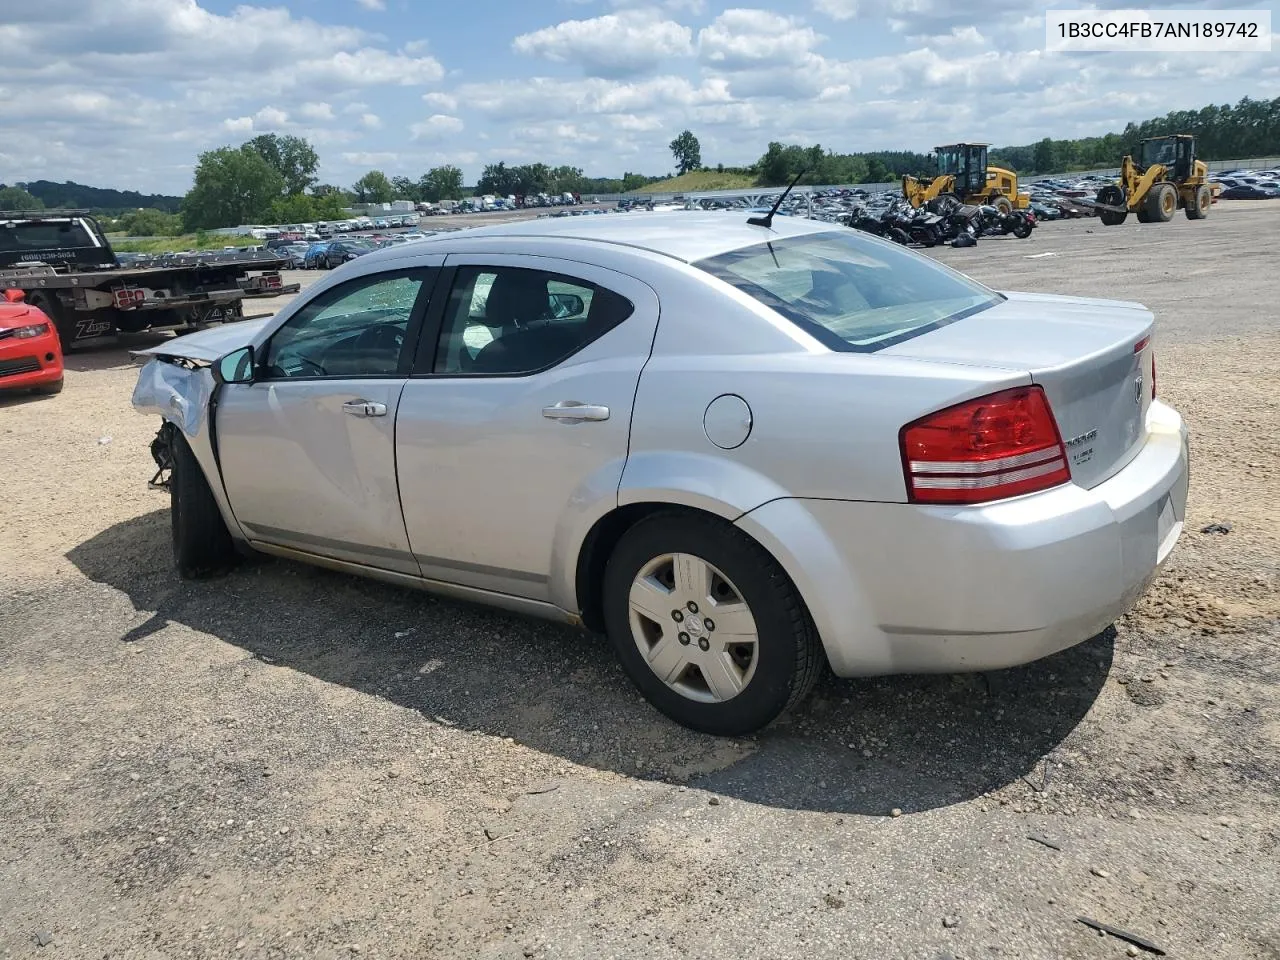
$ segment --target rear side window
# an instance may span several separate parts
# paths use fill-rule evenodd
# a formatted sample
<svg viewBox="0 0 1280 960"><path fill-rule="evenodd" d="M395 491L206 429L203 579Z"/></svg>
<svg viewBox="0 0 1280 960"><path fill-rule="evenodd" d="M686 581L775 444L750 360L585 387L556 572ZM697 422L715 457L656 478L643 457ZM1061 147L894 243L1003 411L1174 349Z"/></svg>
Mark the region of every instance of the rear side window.
<svg viewBox="0 0 1280 960"><path fill-rule="evenodd" d="M436 374L483 376L515 376L531 374L558 364L624 321L633 311L633 305L622 296L588 281L541 271L510 267L467 267L458 268L448 304L433 369Z"/></svg>
<svg viewBox="0 0 1280 960"><path fill-rule="evenodd" d="M693 264L735 287L794 322L830 348L844 351L873 352L986 309L1005 299L997 293L921 255L849 230L779 239L733 251Z"/></svg>

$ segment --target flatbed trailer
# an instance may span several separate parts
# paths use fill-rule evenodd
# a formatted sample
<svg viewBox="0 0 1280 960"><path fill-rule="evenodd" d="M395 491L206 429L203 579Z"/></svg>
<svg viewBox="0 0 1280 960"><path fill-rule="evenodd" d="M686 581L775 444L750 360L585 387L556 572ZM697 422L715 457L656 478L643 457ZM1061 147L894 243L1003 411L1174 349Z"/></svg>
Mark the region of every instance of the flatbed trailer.
<svg viewBox="0 0 1280 960"><path fill-rule="evenodd" d="M280 271L289 262L272 251L215 251L204 253L155 255L122 266L99 224L84 211L0 211L0 289L22 289L27 300L52 318L66 351L92 339L119 333L171 328L198 329L213 322L230 322L244 318L244 301L297 293L301 285L284 283Z"/></svg>

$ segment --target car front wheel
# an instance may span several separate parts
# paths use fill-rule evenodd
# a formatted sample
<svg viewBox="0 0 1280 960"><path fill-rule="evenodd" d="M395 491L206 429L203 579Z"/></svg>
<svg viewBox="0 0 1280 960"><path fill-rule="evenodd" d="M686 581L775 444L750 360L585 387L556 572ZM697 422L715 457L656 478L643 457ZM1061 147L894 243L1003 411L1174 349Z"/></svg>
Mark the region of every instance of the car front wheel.
<svg viewBox="0 0 1280 960"><path fill-rule="evenodd" d="M707 733L732 736L756 731L805 698L819 675L823 661L820 640L798 592L778 563L754 541L728 523L698 513L659 513L639 522L624 535L609 560L604 581L604 611L608 635L627 674L653 706L680 724Z"/></svg>
<svg viewBox="0 0 1280 960"><path fill-rule="evenodd" d="M170 433L171 472L170 481L172 538L175 562L180 575L187 579L205 578L225 572L233 566L237 556L233 543L202 469L184 436L175 428Z"/></svg>

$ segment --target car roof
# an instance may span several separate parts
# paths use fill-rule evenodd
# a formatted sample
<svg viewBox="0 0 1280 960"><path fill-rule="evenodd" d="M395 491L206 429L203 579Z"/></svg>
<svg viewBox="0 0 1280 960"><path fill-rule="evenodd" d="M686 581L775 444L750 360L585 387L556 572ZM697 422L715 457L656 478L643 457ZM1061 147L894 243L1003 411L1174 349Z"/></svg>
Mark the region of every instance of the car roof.
<svg viewBox="0 0 1280 960"><path fill-rule="evenodd" d="M448 246L453 239L512 237L518 239L547 238L574 240L629 246L690 262L770 240L831 231L839 228L830 223L783 215L775 216L772 229L748 224L746 210L725 211L679 211L617 214L580 217L550 217L504 223L437 234L415 244L415 252L427 253L436 245Z"/></svg>

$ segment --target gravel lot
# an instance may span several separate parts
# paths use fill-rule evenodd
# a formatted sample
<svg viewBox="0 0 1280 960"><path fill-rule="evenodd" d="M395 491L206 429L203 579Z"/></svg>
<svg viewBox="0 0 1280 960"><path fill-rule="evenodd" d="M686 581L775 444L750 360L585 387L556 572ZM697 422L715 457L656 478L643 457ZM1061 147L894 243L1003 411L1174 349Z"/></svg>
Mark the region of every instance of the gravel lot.
<svg viewBox="0 0 1280 960"><path fill-rule="evenodd" d="M1280 958L1280 523L1276 441L1280 415L1276 204L1221 203L1207 221L1104 229L1091 220L1045 224L1029 241L993 240L938 256L997 287L1138 299L1157 311L1159 391L1188 417L1195 441L1188 529L1166 574L1116 630L1028 668L988 675L823 682L803 711L755 738L719 741L675 728L637 698L599 638L284 562L261 560L213 583L180 583L171 564L166 495L146 490L154 424L128 407L136 369L122 346L73 354L61 396L0 399L0 767L0 951L7 957L831 957L897 960L1126 957L1126 943L1075 922L1081 914L1140 934L1179 958ZM1198 532L1214 521L1232 525L1227 535Z"/></svg>

